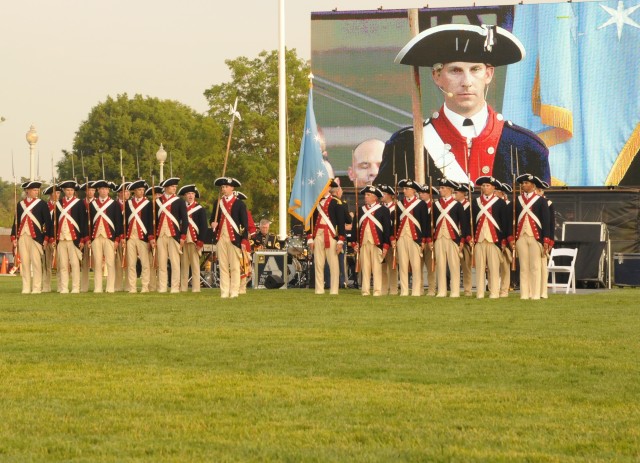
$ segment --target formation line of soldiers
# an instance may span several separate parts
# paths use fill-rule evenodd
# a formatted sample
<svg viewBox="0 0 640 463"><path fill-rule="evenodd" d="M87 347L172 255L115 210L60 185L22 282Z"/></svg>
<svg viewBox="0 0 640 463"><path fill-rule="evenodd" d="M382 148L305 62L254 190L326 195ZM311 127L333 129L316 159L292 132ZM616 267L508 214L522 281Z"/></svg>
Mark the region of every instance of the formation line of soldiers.
<svg viewBox="0 0 640 463"><path fill-rule="evenodd" d="M216 242L220 268L222 297L237 297L241 290L241 276L248 273L246 254L248 246L248 211L242 199L247 197L234 189L240 186L239 180L228 177L217 178L214 183L222 193L208 220L205 209L197 201L200 193L194 184L186 185L178 190L179 178L170 177L151 189L144 179L117 185L110 181L99 180L80 185L73 179L47 187L42 194L50 196L48 201L39 199L42 182L32 181L23 183L24 197L17 205L11 235L15 252L21 259L22 294L50 292L52 269L58 267L58 293L78 293L88 291L89 269L94 269L94 292L137 291L137 264L141 266L141 292L157 291L163 293L168 291L168 263L171 267L170 292L175 293L188 290L190 271L192 291L200 291L200 261L207 227L211 224ZM75 195L81 190L87 194L83 201ZM113 190L119 195L114 199L109 195Z"/></svg>
<svg viewBox="0 0 640 463"><path fill-rule="evenodd" d="M474 187L443 178L438 180L438 188L422 185L410 179L398 181L398 189L403 191L403 199L396 199L396 191L389 185L369 185L357 192L364 197L364 204L357 209L350 240L355 252L363 296L379 296L398 293L398 278L401 296L423 296L423 267L428 271L428 295L440 297L460 297L460 272L465 296L472 296L472 268L475 264L477 279L476 297L483 298L488 287L489 298L508 297L513 256L519 258L521 299L539 299L547 296L546 260L553 243L554 224L551 202L544 198L543 191L549 185L532 174L522 174L516 180L521 190L514 205L508 199L513 187L489 176L477 177L475 185L481 189L479 197L468 201ZM307 238L315 260L316 269L323 268L327 262L330 270L330 294L338 294L338 256L345 244L345 224L349 222L344 203L329 191L321 200L314 211ZM315 293L324 294L324 272L315 271ZM334 181L331 188L338 188Z"/></svg>

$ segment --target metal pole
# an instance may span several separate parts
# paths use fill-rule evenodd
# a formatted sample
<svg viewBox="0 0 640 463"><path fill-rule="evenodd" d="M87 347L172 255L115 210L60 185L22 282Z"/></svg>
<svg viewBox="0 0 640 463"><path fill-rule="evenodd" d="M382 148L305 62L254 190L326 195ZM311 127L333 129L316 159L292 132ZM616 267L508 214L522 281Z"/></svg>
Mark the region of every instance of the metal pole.
<svg viewBox="0 0 640 463"><path fill-rule="evenodd" d="M286 101L286 81L285 40L285 0L279 0L279 51L278 55L279 83L279 174L278 178L279 190L279 227L278 234L280 240L284 240L287 234L287 216L286 193L286 116L287 112Z"/></svg>

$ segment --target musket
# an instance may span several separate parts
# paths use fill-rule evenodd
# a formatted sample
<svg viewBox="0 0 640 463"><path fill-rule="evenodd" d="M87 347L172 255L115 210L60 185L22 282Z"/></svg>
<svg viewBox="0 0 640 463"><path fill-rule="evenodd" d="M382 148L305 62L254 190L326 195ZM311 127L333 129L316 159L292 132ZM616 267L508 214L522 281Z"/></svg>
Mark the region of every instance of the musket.
<svg viewBox="0 0 640 463"><path fill-rule="evenodd" d="M104 154L105 153L101 152L101 156L102 174L102 178L105 179L106 179L105 175L104 158Z"/></svg>
<svg viewBox="0 0 640 463"><path fill-rule="evenodd" d="M77 184L77 178L75 174L74 154L74 153L72 150L71 154L72 172L72 176L76 182Z"/></svg>
<svg viewBox="0 0 640 463"><path fill-rule="evenodd" d="M432 178L429 174L429 188L431 199L430 227L432 243L434 242L435 238L434 234L435 234L434 218L435 206L435 200L433 195ZM435 273L435 255L433 246L431 246L430 252L431 256L431 260L430 271Z"/></svg>
<svg viewBox="0 0 640 463"><path fill-rule="evenodd" d="M126 234L126 212L125 187L125 177L123 171L123 164L122 149L120 149L120 171L122 182L122 194L123 208L122 212L123 230L123 238L122 259L121 266L123 269L127 267L126 258L127 243Z"/></svg>
<svg viewBox="0 0 640 463"><path fill-rule="evenodd" d="M512 181L512 217L513 215L512 224L512 229L514 244L512 251L512 255L511 270L514 271L516 270L516 252L515 241L517 228L516 219L516 172L513 168L513 146L511 146L511 159Z"/></svg>
<svg viewBox="0 0 640 463"><path fill-rule="evenodd" d="M14 217L15 243L16 245L14 253L14 265L12 270L12 274L19 272L21 263L20 261L19 246L19 229L18 212L17 189L17 180L15 174L13 150L12 152L12 173L14 180Z"/></svg>
<svg viewBox="0 0 640 463"><path fill-rule="evenodd" d="M136 150L136 162L138 178L139 180L141 179L140 172L139 160L138 156L138 152Z"/></svg>
<svg viewBox="0 0 640 463"><path fill-rule="evenodd" d="M358 194L359 196L358 187L358 181L357 176L354 180L355 189L355 193L356 223L356 242L358 245L355 253L356 257L355 272L360 273L359 247L359 243L358 243L359 239L360 229L359 218L360 212L358 202Z"/></svg>
<svg viewBox="0 0 640 463"><path fill-rule="evenodd" d="M91 218L91 205L88 196L89 185L89 181L87 176L85 176L85 171L83 157L83 152L81 149L81 159L82 175L85 180L85 199L87 215L87 231L90 237L92 236L91 229L92 229ZM93 269L92 262L92 251L91 246L85 246L84 250L85 249L88 254L89 269Z"/></svg>
<svg viewBox="0 0 640 463"><path fill-rule="evenodd" d="M53 181L52 186L52 192L54 200L53 217L54 247L53 245L51 264L51 269L56 269L57 237L57 212L58 202L56 199L56 193L57 189L53 158L53 151L52 153L51 159L52 173L52 177Z"/></svg>
<svg viewBox="0 0 640 463"><path fill-rule="evenodd" d="M475 237L474 231L473 220L473 199L470 174L468 169L469 147L468 143L465 147L465 172L468 180L469 204L470 226L471 243L469 243L471 258L471 267L474 268L475 266L475 258L474 247L472 244Z"/></svg>
<svg viewBox="0 0 640 463"><path fill-rule="evenodd" d="M156 209L155 186L155 178L152 174L152 195L151 193L152 201L153 232L155 238L156 235ZM153 261L153 268L156 269L158 268L157 255L156 251L156 247L153 247L152 251Z"/></svg>
<svg viewBox="0 0 640 463"><path fill-rule="evenodd" d="M394 240L398 240L396 236L398 224L397 225L398 217L398 207L397 203L398 191L398 181L397 174L394 168L394 178L395 182L394 191L396 193L394 201L395 201L394 210L394 226L392 231L394 235ZM393 250L392 269L396 270L397 266L397 247L393 245ZM394 161L395 164L395 158Z"/></svg>

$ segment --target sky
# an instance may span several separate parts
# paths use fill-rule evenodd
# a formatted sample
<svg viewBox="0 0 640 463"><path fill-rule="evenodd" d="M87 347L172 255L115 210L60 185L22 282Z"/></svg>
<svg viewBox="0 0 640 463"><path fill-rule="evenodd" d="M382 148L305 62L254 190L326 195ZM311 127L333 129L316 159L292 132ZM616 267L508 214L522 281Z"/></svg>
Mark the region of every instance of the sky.
<svg viewBox="0 0 640 463"><path fill-rule="evenodd" d="M62 149L71 150L75 133L92 108L110 96L126 93L179 101L204 114L208 107L202 92L213 85L229 81L231 76L224 60L245 56L253 59L263 50L278 49L278 0L187 0L180 2L173 0L3 0L0 22L0 116L7 119L0 123L0 178L13 181L12 155L16 177L29 177L29 147L25 136L33 123L39 138L36 147L36 175L46 180L52 178L51 159L59 161ZM451 1L435 0L285 0L285 40L287 48L295 48L301 58L310 59L310 16L312 11L345 10L374 10L381 6L386 9L451 6ZM472 1L455 1L458 6L474 5ZM503 3L477 0L476 5Z"/></svg>

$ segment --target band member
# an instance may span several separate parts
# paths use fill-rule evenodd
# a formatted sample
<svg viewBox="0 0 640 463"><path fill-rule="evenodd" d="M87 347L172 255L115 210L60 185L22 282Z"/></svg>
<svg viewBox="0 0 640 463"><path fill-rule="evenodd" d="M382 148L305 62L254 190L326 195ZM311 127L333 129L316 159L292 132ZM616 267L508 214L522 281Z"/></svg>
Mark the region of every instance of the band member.
<svg viewBox="0 0 640 463"><path fill-rule="evenodd" d="M417 193L422 187L411 179L403 179L398 183L398 187L403 189L404 199L397 203L399 215L395 243L397 250L397 257L400 280L400 296L409 296L409 272L412 272L412 281L411 296L420 296L423 290L422 275L422 257L424 250L431 238L429 223L430 218L426 204L417 197Z"/></svg>
<svg viewBox="0 0 640 463"><path fill-rule="evenodd" d="M44 246L45 259L43 267L42 288L42 292L45 293L51 292L52 269L54 264L55 234L55 227L53 227L49 239L44 241ZM49 197L47 204L52 222L52 227L54 222L54 214L53 212L60 197L60 192L57 186L51 185L41 192L44 195L48 195ZM56 216L55 221L58 221Z"/></svg>
<svg viewBox="0 0 640 463"><path fill-rule="evenodd" d="M512 252L508 246L502 250L502 258L500 262L500 287L499 294L501 298L508 297L511 283L511 276ZM511 236L513 232L513 207L510 196L513 191L510 185L505 183L500 182L499 186L494 193L503 200L505 201L506 206L506 219L508 223L507 231L508 230L507 236Z"/></svg>
<svg viewBox="0 0 640 463"><path fill-rule="evenodd" d="M397 259L395 243L396 230L397 226L398 210L396 204L396 193L393 187L386 185L378 185L378 189L382 192L381 204L388 209L391 223L390 243L392 248L392 252L388 252L382 263L382 282L381 295L398 295L398 278Z"/></svg>
<svg viewBox="0 0 640 463"><path fill-rule="evenodd" d="M521 185L522 192L518 197L516 205L517 227L515 234L515 244L520 266L520 285L521 299L529 299L538 300L541 296L541 282L543 254L549 252L551 242L550 231L550 217L548 203L544 198L536 194L535 187L542 187L542 180L531 174L527 173L517 177L516 181Z"/></svg>
<svg viewBox="0 0 640 463"><path fill-rule="evenodd" d="M81 269L80 292L88 292L89 286L89 276L90 270L93 265L90 246L85 246L83 250ZM79 185L78 189L79 193L81 192L85 194L83 201L88 216L90 212L90 204L94 201L96 190L92 182L87 181L86 183ZM91 235L92 232L90 224L87 224L87 234Z"/></svg>
<svg viewBox="0 0 640 463"><path fill-rule="evenodd" d="M503 252L507 247L507 239L511 232L511 228L509 224L509 216L506 203L495 194L496 188L500 187L501 183L493 177L483 176L476 179L476 186L481 188L481 195L474 200L473 211L475 230L474 240L475 244L474 248L476 265L477 298L483 298L485 291L485 268L489 290L489 298L496 299L500 297L500 264L503 259Z"/></svg>
<svg viewBox="0 0 640 463"><path fill-rule="evenodd" d="M381 296L382 282L382 262L386 257L390 247L391 221L388 209L377 201L382 197L382 192L376 187L371 185L361 189L360 194L364 194L364 204L358 212L358 241L355 248L359 254L361 270L361 294L368 297L371 293L371 279L373 279L373 296Z"/></svg>
<svg viewBox="0 0 640 463"><path fill-rule="evenodd" d="M89 239L88 235L87 214L85 206L75 195L79 185L73 180L69 180L58 184L64 195L57 204L57 217L58 221L57 228L57 259L59 279L58 284L58 291L62 294L69 294L69 267L71 270L71 278L72 284L71 293L80 293L80 264L85 243Z"/></svg>
<svg viewBox="0 0 640 463"><path fill-rule="evenodd" d="M172 177L163 181L160 185L165 192L156 200L156 238L158 269L158 292L163 293L167 291L168 273L168 264L171 263L171 293L180 293L180 256L186 237L188 225L188 216L185 202L175 195L180 178Z"/></svg>
<svg viewBox="0 0 640 463"><path fill-rule="evenodd" d="M339 256L343 249L345 240L344 221L344 214L340 201L327 192L316 207L311 220L311 227L307 234L307 240L314 257L315 275L315 294L324 294L325 277L324 272L325 263L328 262L330 274L330 295L337 295L339 290ZM333 179L330 184L330 188L335 188L340 185Z"/></svg>
<svg viewBox="0 0 640 463"><path fill-rule="evenodd" d="M436 283L435 260L435 256L433 248L429 246L429 249L425 249L423 253L423 266L425 267L427 274L427 296L436 296ZM429 226L431 231L433 207L433 197L438 194L438 189L432 186L431 189L428 184L424 184L418 194L420 199L427 205L430 221Z"/></svg>
<svg viewBox="0 0 640 463"><path fill-rule="evenodd" d="M545 190L549 188L549 184L541 180L542 188L536 188L536 193L547 201L549 208L549 218L550 216L548 235L550 240L549 245L549 251L544 253L541 265L541 298L548 299L548 261L550 250L553 248L555 235L555 210L552 202L549 198L545 197Z"/></svg>
<svg viewBox="0 0 640 463"><path fill-rule="evenodd" d="M38 294L42 292L42 263L44 255L44 242L49 242L53 235L51 217L46 203L38 198L40 191L41 182L35 181L28 181L21 185L27 196L17 204L17 211L11 231L11 239L13 243L14 251L17 250L21 258L22 294Z"/></svg>
<svg viewBox="0 0 640 463"><path fill-rule="evenodd" d="M251 240L243 240L241 247L243 258L243 263L240 270L245 269L241 274L241 278L239 294L246 294L246 290L248 282L251 278L252 252ZM256 226L250 210L247 208L248 229L247 233L249 237L254 236L257 230ZM247 200L247 196L240 191L234 190L235 195L244 202Z"/></svg>
<svg viewBox="0 0 640 463"><path fill-rule="evenodd" d="M184 292L188 291L189 274L191 269L191 282L192 292L200 292L200 258L204 245L204 238L207 231L207 217L204 208L195 200L200 198L199 192L195 184L184 185L177 194L184 197L186 204L189 224L185 242L182 250L181 263L181 271L180 290Z"/></svg>
<svg viewBox="0 0 640 463"><path fill-rule="evenodd" d="M473 283L472 278L472 269L473 255L472 242L466 242L462 249L462 254L461 265L464 296L472 296L472 287ZM473 192L473 186L465 183L458 183L459 186L454 190L454 198L463 206L464 212L464 219L469 225L471 222L471 205L468 199L470 194Z"/></svg>
<svg viewBox="0 0 640 463"><path fill-rule="evenodd" d="M470 231L470 222L466 220L463 207L453 196L454 189L459 188L458 183L442 177L439 181L439 200L435 202L434 212L435 226L435 242L434 247L436 259L437 285L438 290L435 297L447 297L447 267L450 275L450 297L456 298L460 296L460 263L462 250L466 241L471 240Z"/></svg>
<svg viewBox="0 0 640 463"><path fill-rule="evenodd" d="M122 265L121 261L116 261L116 250L123 237L122 215L118 203L109 197L111 183L105 180L98 180L93 183L98 191L98 197L91 202L89 211L91 227L90 241L86 244L91 247L94 259L97 264L94 268L94 293L101 293L103 289L103 258L107 269L106 292L113 294L114 290L116 273L115 268Z"/></svg>
<svg viewBox="0 0 640 463"><path fill-rule="evenodd" d="M144 180L136 180L129 185L129 191L133 193L133 197L126 202L125 215L127 227L126 232L126 258L129 293L137 293L137 261L140 260L141 268L141 292L146 293L150 291L151 260L149 250L155 246L155 236L153 228L153 204L144 196L148 185Z"/></svg>
<svg viewBox="0 0 640 463"><path fill-rule="evenodd" d="M155 292L158 288L158 273L157 250L154 228L156 228L155 217L153 217L152 226L150 229L150 237L153 236L154 240L149 240L148 256L149 264L149 292ZM154 204L160 197L163 193L163 188L158 185L155 185L155 190L150 186L145 192L145 197L150 198L152 215L156 206Z"/></svg>
<svg viewBox="0 0 640 463"><path fill-rule="evenodd" d="M271 221L268 219L264 218L260 220L259 227L258 231L254 234L250 241L252 245L254 251L265 249L280 249L281 247L280 243L277 238L275 234L269 232Z"/></svg>
<svg viewBox="0 0 640 463"><path fill-rule="evenodd" d="M237 179L229 177L221 177L214 180L214 185L220 187L220 197L213 207L210 222L216 241L220 272L220 286L222 298L237 298L240 290L241 274L245 272L245 261L243 257L242 248L243 241L248 241L248 215L245 203L233 193L236 188L242 185Z"/></svg>
<svg viewBox="0 0 640 463"><path fill-rule="evenodd" d="M126 258L122 259L126 251L126 247L122 246L117 246L117 252L116 261L121 262L125 261L125 266L119 265L115 266L116 275L115 276L115 291L119 292L124 290L125 292L129 292L129 283L128 272L126 264ZM120 222L124 223L121 228L125 227L124 222L125 206L130 197L131 193L128 188L132 182L125 182L117 186L113 185L117 193L118 199L117 201L120 206L121 213ZM124 280L124 286L123 283L123 278Z"/></svg>

